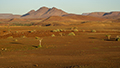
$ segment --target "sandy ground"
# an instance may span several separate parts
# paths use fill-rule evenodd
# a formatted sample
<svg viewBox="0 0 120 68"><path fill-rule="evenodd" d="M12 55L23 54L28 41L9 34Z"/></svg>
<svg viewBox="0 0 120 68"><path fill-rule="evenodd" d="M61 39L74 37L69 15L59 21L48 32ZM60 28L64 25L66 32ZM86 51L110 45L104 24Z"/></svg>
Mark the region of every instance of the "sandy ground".
<svg viewBox="0 0 120 68"><path fill-rule="evenodd" d="M113 31L110 29L100 29L96 32L94 33L90 31L87 27L85 32L82 32L82 28L83 29L86 27L81 27L81 30L77 32L73 32L77 35L73 36L68 36L68 33L72 32L70 31L63 32L61 33L65 33L64 37L59 35L60 32L50 32L51 29L56 29L54 27L49 29L49 28L44 27L39 30L36 27L36 31L32 33L30 33L26 30L30 28L25 29L25 32L23 33L15 33L13 32L17 30L19 31L24 30L24 28L18 29L11 28L13 33L7 34L3 36L0 37L0 68L120 68L120 43L119 41L115 41L115 37L118 35L120 35L119 28L118 28ZM39 42L39 41L35 39L35 36L41 37L43 38L42 43L42 47L40 48L35 48L38 46ZM111 35L111 39L109 40L107 40L106 35L107 35L109 34ZM51 34L55 34L56 35L55 37L51 37ZM26 38L20 37L24 35L26 36ZM0 32L2 33L1 35L8 32ZM8 38L9 36L13 36L13 38ZM16 39L19 41L14 41ZM1 28L1 30L5 30L3 29ZM32 27L31 30L33 30ZM61 27L56 27L59 28ZM90 29L92 29L91 27Z"/></svg>

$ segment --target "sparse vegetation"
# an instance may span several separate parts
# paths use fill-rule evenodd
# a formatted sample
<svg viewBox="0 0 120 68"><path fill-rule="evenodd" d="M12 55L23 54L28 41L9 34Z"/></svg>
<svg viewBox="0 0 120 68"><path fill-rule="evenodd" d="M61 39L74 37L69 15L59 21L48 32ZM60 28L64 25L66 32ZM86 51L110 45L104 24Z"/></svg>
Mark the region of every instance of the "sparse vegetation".
<svg viewBox="0 0 120 68"><path fill-rule="evenodd" d="M38 12L33 10L31 12L24 17L17 18L4 19L0 19L0 22L4 22L0 24L0 68L119 68L120 66L120 54L119 56L120 50L120 37L116 35L120 35L120 21L116 22L114 21L117 19L111 20L113 19L105 19L88 16L84 16L71 14L66 14L63 10L60 16L53 16L47 17L45 13L44 15L48 18L40 18L40 13L36 13ZM56 8L54 9L55 8L50 9L50 8L43 7L43 9L50 10L52 11L52 9L57 10ZM108 38L107 34L109 35L110 33L111 37L112 38ZM30 18L33 16L38 16L33 18L35 19ZM57 12L59 15L59 8ZM108 17L106 16L102 16L106 18ZM19 17L19 15L14 16ZM48 14L50 15L53 13L49 14L49 11ZM109 24L108 20L109 21L111 22ZM14 17L13 14L12 17ZM29 17L28 19L26 18ZM8 28L6 27L9 26Z"/></svg>
<svg viewBox="0 0 120 68"><path fill-rule="evenodd" d="M52 32L57 32L57 30L52 30Z"/></svg>
<svg viewBox="0 0 120 68"><path fill-rule="evenodd" d="M69 36L75 36L75 34L76 33L72 32L67 35Z"/></svg>
<svg viewBox="0 0 120 68"><path fill-rule="evenodd" d="M77 29L72 30L75 32L79 30Z"/></svg>
<svg viewBox="0 0 120 68"><path fill-rule="evenodd" d="M42 47L41 43L43 39L44 38L35 37L35 39L39 40L39 44L37 48L38 48Z"/></svg>
<svg viewBox="0 0 120 68"><path fill-rule="evenodd" d="M24 35L20 37L24 38L28 38Z"/></svg>
<svg viewBox="0 0 120 68"><path fill-rule="evenodd" d="M16 38L14 41L18 41Z"/></svg>
<svg viewBox="0 0 120 68"><path fill-rule="evenodd" d="M55 35L53 34L50 36L55 37Z"/></svg>
<svg viewBox="0 0 120 68"><path fill-rule="evenodd" d="M36 36L35 39L39 39L40 38Z"/></svg>
<svg viewBox="0 0 120 68"><path fill-rule="evenodd" d="M18 31L14 31L17 33L18 33Z"/></svg>
<svg viewBox="0 0 120 68"><path fill-rule="evenodd" d="M85 32L85 30L82 30L82 32Z"/></svg>
<svg viewBox="0 0 120 68"><path fill-rule="evenodd" d="M13 36L9 36L8 38L13 38Z"/></svg>
<svg viewBox="0 0 120 68"><path fill-rule="evenodd" d="M110 39L111 37L111 35L106 35L107 39Z"/></svg>
<svg viewBox="0 0 120 68"><path fill-rule="evenodd" d="M116 39L116 41L120 41L120 36L118 36L114 39Z"/></svg>
<svg viewBox="0 0 120 68"><path fill-rule="evenodd" d="M34 23L26 24L19 23L13 22L12 22L11 26L30 26L34 25Z"/></svg>
<svg viewBox="0 0 120 68"><path fill-rule="evenodd" d="M91 30L91 32L96 32L96 30Z"/></svg>
<svg viewBox="0 0 120 68"><path fill-rule="evenodd" d="M55 29L57 30L52 30L52 32L61 32L65 30L62 29Z"/></svg>
<svg viewBox="0 0 120 68"><path fill-rule="evenodd" d="M28 32L32 33L35 31L32 30Z"/></svg>

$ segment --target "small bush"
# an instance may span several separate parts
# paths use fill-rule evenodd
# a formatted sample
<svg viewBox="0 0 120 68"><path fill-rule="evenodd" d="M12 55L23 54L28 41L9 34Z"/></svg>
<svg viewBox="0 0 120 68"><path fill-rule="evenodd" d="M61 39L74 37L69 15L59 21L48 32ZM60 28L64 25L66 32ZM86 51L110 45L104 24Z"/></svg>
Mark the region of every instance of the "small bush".
<svg viewBox="0 0 120 68"><path fill-rule="evenodd" d="M41 25L38 26L41 27Z"/></svg>
<svg viewBox="0 0 120 68"><path fill-rule="evenodd" d="M53 34L50 36L55 37L55 35Z"/></svg>
<svg viewBox="0 0 120 68"><path fill-rule="evenodd" d="M37 45L39 46L37 48L43 47L41 45Z"/></svg>
<svg viewBox="0 0 120 68"><path fill-rule="evenodd" d="M111 37L111 35L106 35L107 39L110 39Z"/></svg>
<svg viewBox="0 0 120 68"><path fill-rule="evenodd" d="M81 30L84 32L85 32L85 30Z"/></svg>
<svg viewBox="0 0 120 68"><path fill-rule="evenodd" d="M20 37L25 38L27 37L24 35Z"/></svg>
<svg viewBox="0 0 120 68"><path fill-rule="evenodd" d="M92 30L91 32L96 32L96 30Z"/></svg>
<svg viewBox="0 0 120 68"><path fill-rule="evenodd" d="M116 39L116 41L120 41L120 36L117 36Z"/></svg>
<svg viewBox="0 0 120 68"><path fill-rule="evenodd" d="M14 31L17 33L18 33L18 31Z"/></svg>
<svg viewBox="0 0 120 68"><path fill-rule="evenodd" d="M72 30L75 32L79 30L77 29Z"/></svg>
<svg viewBox="0 0 120 68"><path fill-rule="evenodd" d="M72 32L67 35L69 36L75 36L75 34L76 33Z"/></svg>
<svg viewBox="0 0 120 68"><path fill-rule="evenodd" d="M52 30L52 32L57 32L57 30Z"/></svg>
<svg viewBox="0 0 120 68"><path fill-rule="evenodd" d="M60 32L60 29L56 29L57 32Z"/></svg>
<svg viewBox="0 0 120 68"><path fill-rule="evenodd" d="M18 41L16 38L14 41Z"/></svg>
<svg viewBox="0 0 120 68"><path fill-rule="evenodd" d="M28 31L31 33L35 32L37 30L30 30L32 31Z"/></svg>
<svg viewBox="0 0 120 68"><path fill-rule="evenodd" d="M64 30L62 29L58 30L61 32Z"/></svg>
<svg viewBox="0 0 120 68"><path fill-rule="evenodd" d="M13 36L9 36L8 38L13 38Z"/></svg>
<svg viewBox="0 0 120 68"><path fill-rule="evenodd" d="M28 32L33 33L35 31L30 31Z"/></svg>
<svg viewBox="0 0 120 68"><path fill-rule="evenodd" d="M35 39L39 39L39 37L35 37Z"/></svg>
<svg viewBox="0 0 120 68"><path fill-rule="evenodd" d="M116 41L120 41L120 38L116 38Z"/></svg>
<svg viewBox="0 0 120 68"><path fill-rule="evenodd" d="M65 30L62 29L55 29L57 30L52 30L52 32L61 32Z"/></svg>

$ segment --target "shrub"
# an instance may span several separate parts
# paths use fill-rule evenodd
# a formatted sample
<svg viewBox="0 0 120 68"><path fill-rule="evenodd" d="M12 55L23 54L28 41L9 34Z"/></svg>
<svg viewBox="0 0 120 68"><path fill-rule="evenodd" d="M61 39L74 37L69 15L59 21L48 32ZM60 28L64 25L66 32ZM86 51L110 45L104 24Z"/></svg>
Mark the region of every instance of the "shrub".
<svg viewBox="0 0 120 68"><path fill-rule="evenodd" d="M9 36L8 38L13 38L13 36Z"/></svg>
<svg viewBox="0 0 120 68"><path fill-rule="evenodd" d="M52 30L52 32L57 32L57 30Z"/></svg>
<svg viewBox="0 0 120 68"><path fill-rule="evenodd" d="M18 31L14 31L17 33L18 33Z"/></svg>
<svg viewBox="0 0 120 68"><path fill-rule="evenodd" d="M35 39L40 39L40 38L36 36Z"/></svg>
<svg viewBox="0 0 120 68"><path fill-rule="evenodd" d="M96 32L96 30L92 30L91 32Z"/></svg>
<svg viewBox="0 0 120 68"><path fill-rule="evenodd" d="M117 36L116 39L116 41L120 41L120 36Z"/></svg>
<svg viewBox="0 0 120 68"><path fill-rule="evenodd" d="M76 33L72 32L67 35L69 36L75 36L75 34Z"/></svg>
<svg viewBox="0 0 120 68"><path fill-rule="evenodd" d="M120 41L120 38L116 38L116 41Z"/></svg>
<svg viewBox="0 0 120 68"><path fill-rule="evenodd" d="M37 45L39 46L37 48L43 47L41 45Z"/></svg>
<svg viewBox="0 0 120 68"><path fill-rule="evenodd" d="M111 37L111 35L106 35L107 39L110 39Z"/></svg>
<svg viewBox="0 0 120 68"><path fill-rule="evenodd" d="M62 29L58 30L61 32L64 30Z"/></svg>
<svg viewBox="0 0 120 68"><path fill-rule="evenodd" d="M55 37L55 35L53 34L50 36Z"/></svg>
<svg viewBox="0 0 120 68"><path fill-rule="evenodd" d="M77 29L72 30L75 32L79 30Z"/></svg>
<svg viewBox="0 0 120 68"><path fill-rule="evenodd" d="M18 41L16 38L14 41Z"/></svg>
<svg viewBox="0 0 120 68"><path fill-rule="evenodd" d="M84 32L85 32L85 30L81 30Z"/></svg>
<svg viewBox="0 0 120 68"><path fill-rule="evenodd" d="M30 30L32 31L28 31L31 33L35 32L37 30Z"/></svg>
<svg viewBox="0 0 120 68"><path fill-rule="evenodd" d="M23 34L22 38L26 38L25 34L24 36Z"/></svg>
<svg viewBox="0 0 120 68"><path fill-rule="evenodd" d="M35 31L29 31L31 33Z"/></svg>
<svg viewBox="0 0 120 68"><path fill-rule="evenodd" d="M60 29L56 29L57 32L60 32Z"/></svg>
<svg viewBox="0 0 120 68"><path fill-rule="evenodd" d="M52 32L62 32L64 30L62 29L55 29L57 30L52 30Z"/></svg>

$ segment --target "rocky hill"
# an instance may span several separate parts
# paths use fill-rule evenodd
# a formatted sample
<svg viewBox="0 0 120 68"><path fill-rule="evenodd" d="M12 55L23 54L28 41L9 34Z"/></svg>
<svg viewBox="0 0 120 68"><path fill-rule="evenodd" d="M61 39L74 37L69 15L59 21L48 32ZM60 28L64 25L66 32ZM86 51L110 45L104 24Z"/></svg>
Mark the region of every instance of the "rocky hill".
<svg viewBox="0 0 120 68"><path fill-rule="evenodd" d="M21 16L23 18L46 18L52 16L62 16L67 14L69 14L65 12L60 9L58 9L54 7L52 8L42 7L36 11L35 10L31 10L31 11Z"/></svg>

